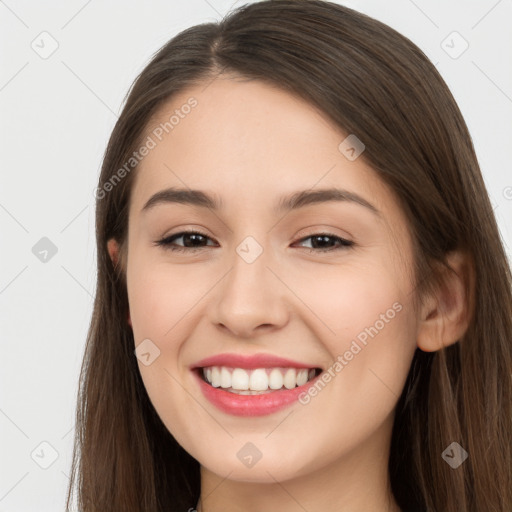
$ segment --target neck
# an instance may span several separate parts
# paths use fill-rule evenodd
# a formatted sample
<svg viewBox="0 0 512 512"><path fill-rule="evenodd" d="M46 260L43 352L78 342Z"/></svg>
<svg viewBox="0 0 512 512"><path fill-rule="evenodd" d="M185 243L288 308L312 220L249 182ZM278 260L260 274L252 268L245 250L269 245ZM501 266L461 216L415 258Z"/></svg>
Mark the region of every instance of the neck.
<svg viewBox="0 0 512 512"><path fill-rule="evenodd" d="M299 510L321 510L325 512L401 512L391 493L388 470L389 448L392 425L392 417L384 424L382 429L351 452L327 466L322 467L306 475L281 482L276 475L272 476L272 469L269 467L269 481L264 483L256 482L236 481L217 475L201 465L201 497L197 506L197 512L258 512L262 510L278 510L282 512L295 512Z"/></svg>

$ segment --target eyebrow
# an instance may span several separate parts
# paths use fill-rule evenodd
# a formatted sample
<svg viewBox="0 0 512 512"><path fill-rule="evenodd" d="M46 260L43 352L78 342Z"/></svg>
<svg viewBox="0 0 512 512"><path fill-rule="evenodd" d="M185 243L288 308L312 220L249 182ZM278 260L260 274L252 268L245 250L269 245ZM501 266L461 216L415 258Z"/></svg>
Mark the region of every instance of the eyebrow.
<svg viewBox="0 0 512 512"><path fill-rule="evenodd" d="M343 189L335 188L325 188L327 189L307 190L298 191L288 196L281 198L274 210L276 214L284 211L288 211L298 209L310 205L333 201L340 202L349 202L357 204L368 209L377 216L381 216L381 212L373 205L365 199L357 194ZM142 208L141 213L145 212L160 204L168 204L176 203L207 208L216 211L221 210L223 204L221 199L199 190L175 188L171 187L160 191L151 196Z"/></svg>

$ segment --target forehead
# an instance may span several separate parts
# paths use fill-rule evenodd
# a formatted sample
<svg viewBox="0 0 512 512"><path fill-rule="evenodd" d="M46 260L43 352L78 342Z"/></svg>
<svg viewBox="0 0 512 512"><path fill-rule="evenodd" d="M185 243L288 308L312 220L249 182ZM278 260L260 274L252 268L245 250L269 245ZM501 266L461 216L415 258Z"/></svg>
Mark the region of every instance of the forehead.
<svg viewBox="0 0 512 512"><path fill-rule="evenodd" d="M360 158L350 162L338 148L348 135L316 107L292 94L264 82L244 80L236 78L220 78L182 90L160 108L148 124L144 140L151 141L152 148L137 167L132 198L134 208L140 210L149 195L170 186L205 190L227 202L238 201L238 205L250 207L252 202L281 197L299 189L322 188L336 186L369 196L382 208L393 199L390 191L367 164Z"/></svg>

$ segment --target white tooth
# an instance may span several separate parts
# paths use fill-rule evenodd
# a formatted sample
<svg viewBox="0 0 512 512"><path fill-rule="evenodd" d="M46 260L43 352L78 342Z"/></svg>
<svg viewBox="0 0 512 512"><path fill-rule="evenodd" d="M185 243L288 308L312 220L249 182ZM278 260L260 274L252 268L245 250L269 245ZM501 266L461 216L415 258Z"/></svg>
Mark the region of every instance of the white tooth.
<svg viewBox="0 0 512 512"><path fill-rule="evenodd" d="M251 390L258 391L268 390L268 383L269 383L267 374L265 369L256 369L251 373L249 386Z"/></svg>
<svg viewBox="0 0 512 512"><path fill-rule="evenodd" d="M281 389L283 386L283 378L282 373L279 369L275 368L270 372L269 379L269 388L272 389Z"/></svg>
<svg viewBox="0 0 512 512"><path fill-rule="evenodd" d="M309 369L308 380L309 380L313 379L315 375L315 369L311 369L310 371Z"/></svg>
<svg viewBox="0 0 512 512"><path fill-rule="evenodd" d="M262 391L242 390L235 390L231 388L228 391L234 394L241 395L257 395L264 394L272 392L267 390Z"/></svg>
<svg viewBox="0 0 512 512"><path fill-rule="evenodd" d="M223 388L230 388L231 386L231 374L227 368L223 367L221 367L220 374L220 386Z"/></svg>
<svg viewBox="0 0 512 512"><path fill-rule="evenodd" d="M292 368L289 368L286 372L284 376L283 382L285 387L288 389L292 389L296 387L296 370Z"/></svg>
<svg viewBox="0 0 512 512"><path fill-rule="evenodd" d="M238 390L249 390L249 374L243 369L237 368L233 370L231 377L231 385L233 389Z"/></svg>
<svg viewBox="0 0 512 512"><path fill-rule="evenodd" d="M306 369L301 369L301 370L297 372L297 374L296 381L298 386L302 386L303 385L307 382L308 378L308 370Z"/></svg>
<svg viewBox="0 0 512 512"><path fill-rule="evenodd" d="M211 375L211 383L213 387L219 387L221 384L221 379L219 367L215 366L212 368Z"/></svg>
<svg viewBox="0 0 512 512"><path fill-rule="evenodd" d="M211 384L212 380L212 371L210 367L209 367L207 368L206 369L205 376L209 383L210 382Z"/></svg>

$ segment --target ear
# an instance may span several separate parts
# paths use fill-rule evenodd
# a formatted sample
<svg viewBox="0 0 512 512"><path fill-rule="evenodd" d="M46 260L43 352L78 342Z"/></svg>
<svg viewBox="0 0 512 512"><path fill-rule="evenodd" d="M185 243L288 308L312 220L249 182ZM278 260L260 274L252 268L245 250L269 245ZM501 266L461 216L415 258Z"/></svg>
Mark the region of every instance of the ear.
<svg viewBox="0 0 512 512"><path fill-rule="evenodd" d="M119 245L117 241L113 238L112 238L107 241L107 249L110 257L115 269L119 262ZM130 326L132 326L131 318L128 310L127 321Z"/></svg>
<svg viewBox="0 0 512 512"><path fill-rule="evenodd" d="M112 238L108 240L107 245L107 249L110 257L114 266L115 267L116 267L119 261L119 245L117 241L113 238Z"/></svg>
<svg viewBox="0 0 512 512"><path fill-rule="evenodd" d="M447 262L452 271L444 268L440 286L434 295L430 295L420 308L420 322L417 337L417 344L420 349L426 352L433 352L458 342L467 330L472 315L473 293L473 272L468 255L459 251L450 253L447 257Z"/></svg>

